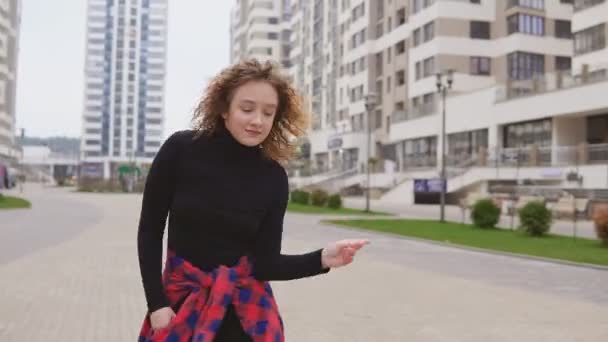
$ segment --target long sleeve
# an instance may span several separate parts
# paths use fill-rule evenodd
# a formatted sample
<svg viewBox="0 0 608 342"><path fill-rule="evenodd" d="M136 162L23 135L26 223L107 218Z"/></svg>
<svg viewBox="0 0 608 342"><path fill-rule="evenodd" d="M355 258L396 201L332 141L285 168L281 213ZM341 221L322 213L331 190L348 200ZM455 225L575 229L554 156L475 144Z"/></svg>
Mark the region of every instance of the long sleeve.
<svg viewBox="0 0 608 342"><path fill-rule="evenodd" d="M321 257L322 249L317 250L309 253L297 255L285 255L281 254L281 249L284 217L287 206L289 193L287 176L284 169L280 168L279 172L277 172L276 188L271 190L276 193L275 200L270 210L262 221L261 230L256 240L253 265L255 279L266 281L279 280L290 280L313 276L329 272L329 269L322 269Z"/></svg>
<svg viewBox="0 0 608 342"><path fill-rule="evenodd" d="M169 305L163 290L162 279L162 254L163 248L162 244L166 221L175 186L175 164L180 151L181 142L184 138L183 133L179 132L170 136L161 147L152 164L147 177L144 190L137 238L139 263L143 286L149 311L151 312Z"/></svg>

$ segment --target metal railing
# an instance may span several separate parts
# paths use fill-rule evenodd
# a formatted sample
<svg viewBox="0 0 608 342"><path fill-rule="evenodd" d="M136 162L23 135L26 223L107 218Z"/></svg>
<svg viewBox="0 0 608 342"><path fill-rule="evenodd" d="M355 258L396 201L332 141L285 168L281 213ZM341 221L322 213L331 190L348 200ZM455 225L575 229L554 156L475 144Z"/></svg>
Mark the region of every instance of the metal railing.
<svg viewBox="0 0 608 342"><path fill-rule="evenodd" d="M477 166L482 167L525 167L568 166L598 164L604 164L608 163L608 143L602 144L581 144L577 146L542 147L532 146L517 148L492 148L488 149L482 148L473 155L453 156L446 158L446 166L454 170L473 167Z"/></svg>
<svg viewBox="0 0 608 342"><path fill-rule="evenodd" d="M421 105L407 110L394 111L391 116L391 123L395 123L414 119L434 114L436 112L437 106L435 103L425 103Z"/></svg>
<svg viewBox="0 0 608 342"><path fill-rule="evenodd" d="M525 80L510 80L504 85L496 87L496 95L495 102L501 102L513 99L536 95L558 90L571 88L575 87L599 82L608 81L608 64L594 65L595 70L589 71L588 67L584 68L579 75L572 75L571 70L560 71L537 76L531 79Z"/></svg>

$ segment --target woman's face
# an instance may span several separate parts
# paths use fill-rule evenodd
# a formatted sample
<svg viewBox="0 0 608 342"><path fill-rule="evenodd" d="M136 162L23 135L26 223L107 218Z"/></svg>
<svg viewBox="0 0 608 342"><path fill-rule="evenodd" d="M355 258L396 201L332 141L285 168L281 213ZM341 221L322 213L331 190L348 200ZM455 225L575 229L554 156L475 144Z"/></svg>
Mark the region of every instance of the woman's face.
<svg viewBox="0 0 608 342"><path fill-rule="evenodd" d="M234 138L243 145L248 146L256 146L261 144L268 136L272 128L278 105L278 95L274 88L267 82L261 81L250 81L238 87L235 91L229 106L229 112L222 115L225 121L225 126Z"/></svg>

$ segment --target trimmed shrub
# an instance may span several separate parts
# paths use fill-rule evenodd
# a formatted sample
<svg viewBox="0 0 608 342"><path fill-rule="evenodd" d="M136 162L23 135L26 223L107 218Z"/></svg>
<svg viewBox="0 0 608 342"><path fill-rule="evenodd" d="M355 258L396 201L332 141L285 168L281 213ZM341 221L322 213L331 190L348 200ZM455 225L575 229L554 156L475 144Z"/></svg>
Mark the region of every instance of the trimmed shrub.
<svg viewBox="0 0 608 342"><path fill-rule="evenodd" d="M299 204L308 205L310 200L310 195L308 192L300 190L296 190L292 192L291 198L291 202Z"/></svg>
<svg viewBox="0 0 608 342"><path fill-rule="evenodd" d="M604 246L608 247L608 208L603 208L598 210L597 210L593 217L594 223L597 236L602 242Z"/></svg>
<svg viewBox="0 0 608 342"><path fill-rule="evenodd" d="M323 207L327 204L328 198L328 193L322 190L314 190L311 195L311 199L312 205L316 206Z"/></svg>
<svg viewBox="0 0 608 342"><path fill-rule="evenodd" d="M328 199L328 207L334 209L340 209L342 206L342 200L340 195L338 194L333 194L335 195L331 195Z"/></svg>
<svg viewBox="0 0 608 342"><path fill-rule="evenodd" d="M493 200L487 199L481 199L476 202L473 207L471 211L471 218L475 226L482 228L494 228L498 222L500 218L500 208L494 204Z"/></svg>
<svg viewBox="0 0 608 342"><path fill-rule="evenodd" d="M546 208L544 204L540 202L529 202L524 207L519 210L520 228L527 233L534 236L541 236L547 232L548 232L551 226L552 218L550 210Z"/></svg>

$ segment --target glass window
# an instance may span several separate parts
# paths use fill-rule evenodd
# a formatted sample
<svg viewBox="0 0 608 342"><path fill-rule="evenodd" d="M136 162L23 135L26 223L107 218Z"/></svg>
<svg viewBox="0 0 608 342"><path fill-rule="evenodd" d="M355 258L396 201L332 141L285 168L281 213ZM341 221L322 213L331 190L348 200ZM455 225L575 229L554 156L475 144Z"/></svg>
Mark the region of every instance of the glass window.
<svg viewBox="0 0 608 342"><path fill-rule="evenodd" d="M481 39L490 39L490 24L489 22L481 21L471 21L470 24L470 38Z"/></svg>
<svg viewBox="0 0 608 342"><path fill-rule="evenodd" d="M574 46L575 54L582 54L587 53L598 50L604 49L606 46L606 28L605 24L600 24L578 32L574 33Z"/></svg>
<svg viewBox="0 0 608 342"><path fill-rule="evenodd" d="M555 36L558 38L563 38L568 39L572 38L571 23L571 21L567 20L555 20Z"/></svg>
<svg viewBox="0 0 608 342"><path fill-rule="evenodd" d="M491 71L491 61L489 57L471 57L470 60L470 73L474 75L489 75Z"/></svg>
<svg viewBox="0 0 608 342"><path fill-rule="evenodd" d="M531 79L537 75L544 75L544 55L521 52L516 52L508 54L507 59L509 74L509 78L518 80Z"/></svg>

